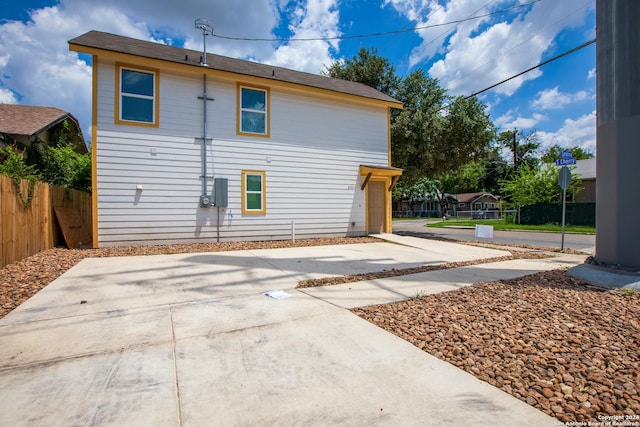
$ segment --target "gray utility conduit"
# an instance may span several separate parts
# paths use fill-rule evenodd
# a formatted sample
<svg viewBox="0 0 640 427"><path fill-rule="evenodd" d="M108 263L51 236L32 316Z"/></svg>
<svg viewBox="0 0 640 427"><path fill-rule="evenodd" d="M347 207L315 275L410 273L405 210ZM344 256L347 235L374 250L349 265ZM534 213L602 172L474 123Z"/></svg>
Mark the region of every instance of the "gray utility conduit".
<svg viewBox="0 0 640 427"><path fill-rule="evenodd" d="M203 95L197 98L203 100L203 118L202 141L201 159L202 165L202 181L201 200L201 204L207 207L211 206L211 199L208 195L207 188L208 188L207 163L206 142L207 144L207 101L214 101L214 98L207 97L207 75L203 74ZM204 199L208 199L205 203Z"/></svg>

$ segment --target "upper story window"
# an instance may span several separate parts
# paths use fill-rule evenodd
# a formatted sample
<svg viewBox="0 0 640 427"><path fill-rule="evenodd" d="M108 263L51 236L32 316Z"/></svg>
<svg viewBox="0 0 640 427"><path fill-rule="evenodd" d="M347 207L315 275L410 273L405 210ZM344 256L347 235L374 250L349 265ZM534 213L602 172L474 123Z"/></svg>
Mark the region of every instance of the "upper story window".
<svg viewBox="0 0 640 427"><path fill-rule="evenodd" d="M116 123L149 126L158 126L158 74L156 70L140 69L119 65L117 66L116 117Z"/></svg>
<svg viewBox="0 0 640 427"><path fill-rule="evenodd" d="M250 87L238 85L238 133L254 136L269 137L269 90L265 88Z"/></svg>

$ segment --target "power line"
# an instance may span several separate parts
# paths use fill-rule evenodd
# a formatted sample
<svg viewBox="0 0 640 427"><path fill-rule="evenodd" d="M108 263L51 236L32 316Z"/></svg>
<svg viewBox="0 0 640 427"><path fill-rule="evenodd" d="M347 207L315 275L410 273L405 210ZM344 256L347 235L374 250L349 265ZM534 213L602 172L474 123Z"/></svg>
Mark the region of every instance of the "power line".
<svg viewBox="0 0 640 427"><path fill-rule="evenodd" d="M444 23L428 25L407 29L382 32L359 35L327 37L301 38L253 38L226 36L217 34L212 34L213 36L221 39L239 41L279 42L310 41L320 41L343 40L363 38L376 37L406 33L426 29L433 28L466 22L491 16L532 5L543 0L533 0L531 2L484 14L451 21Z"/></svg>
<svg viewBox="0 0 640 427"><path fill-rule="evenodd" d="M582 49L596 42L595 38L560 54L539 63L538 64L510 77L481 90L473 93L462 98L466 100L496 87L533 70L556 60ZM435 111L438 112L450 107L454 104L452 103L440 107Z"/></svg>
<svg viewBox="0 0 640 427"><path fill-rule="evenodd" d="M421 47L425 47L433 43L437 40L449 33L453 29L447 29L432 39L428 42L420 46ZM495 1L496 0L491 0L483 6L475 11L471 13L471 15L466 18L465 19L465 20L472 19L474 14L483 9L487 6ZM459 21L464 23L464 20Z"/></svg>
<svg viewBox="0 0 640 427"><path fill-rule="evenodd" d="M547 30L558 24L565 20L571 16L586 8L591 2L591 0L588 0L585 4L562 18L550 24L534 35L513 46L499 56L489 60L479 65L472 70L459 77L459 79L463 79L473 73L485 66L491 63L496 63L498 59L503 57L515 49L534 39L538 38L542 34Z"/></svg>
<svg viewBox="0 0 640 427"><path fill-rule="evenodd" d="M521 72L499 82L479 91L475 92L467 96L463 99L468 99L482 93L494 88L511 80L542 66L575 52L596 42L596 39L594 38L574 48L564 52L540 63Z"/></svg>

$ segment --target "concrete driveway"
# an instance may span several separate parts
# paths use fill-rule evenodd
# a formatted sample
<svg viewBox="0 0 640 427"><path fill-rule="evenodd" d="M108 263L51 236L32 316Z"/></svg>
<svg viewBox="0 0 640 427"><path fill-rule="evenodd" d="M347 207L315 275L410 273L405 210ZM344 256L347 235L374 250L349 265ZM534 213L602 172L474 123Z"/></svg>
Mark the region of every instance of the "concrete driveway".
<svg viewBox="0 0 640 427"><path fill-rule="evenodd" d="M362 292L362 305L377 301L378 296L366 292L367 287L388 291L379 300L402 299L419 287L442 286L445 276L430 282L429 277L417 275L412 285L404 281L402 292L394 292L392 283L359 283L348 288L295 290L298 280L498 256L503 252L441 242L422 243L420 248L383 242L368 244L217 253L86 259L0 321L0 426L83 426L374 425L553 425L556 420L447 363L441 361L350 313L330 298L354 300L352 292ZM566 259L496 266L496 274L513 277L538 270L579 263ZM447 270L458 275L449 285L453 287L473 284L474 271ZM280 300L264 296L264 292L283 289L292 297Z"/></svg>

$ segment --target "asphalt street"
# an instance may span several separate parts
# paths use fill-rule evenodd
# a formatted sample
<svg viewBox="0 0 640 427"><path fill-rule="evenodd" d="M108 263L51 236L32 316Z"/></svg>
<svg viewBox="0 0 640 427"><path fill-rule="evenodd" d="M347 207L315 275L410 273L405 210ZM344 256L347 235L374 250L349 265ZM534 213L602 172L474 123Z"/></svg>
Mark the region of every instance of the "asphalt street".
<svg viewBox="0 0 640 427"><path fill-rule="evenodd" d="M555 248L561 248L561 233L518 231L494 231L494 235L493 239L479 239L475 237L475 230L472 228L456 228L453 221L451 227L441 228L426 228L426 220L393 220L393 230L395 233L402 232L407 232L425 237L440 237L462 241L473 241L484 240L498 243L519 244ZM595 235L577 234L565 234L565 248L577 250L590 254L595 253Z"/></svg>

